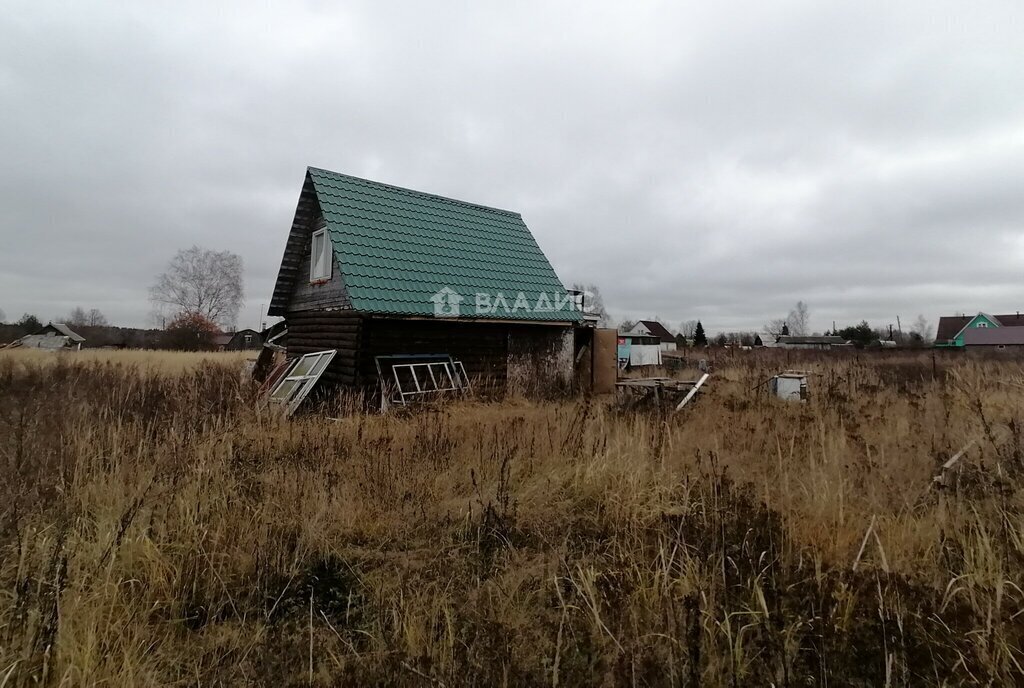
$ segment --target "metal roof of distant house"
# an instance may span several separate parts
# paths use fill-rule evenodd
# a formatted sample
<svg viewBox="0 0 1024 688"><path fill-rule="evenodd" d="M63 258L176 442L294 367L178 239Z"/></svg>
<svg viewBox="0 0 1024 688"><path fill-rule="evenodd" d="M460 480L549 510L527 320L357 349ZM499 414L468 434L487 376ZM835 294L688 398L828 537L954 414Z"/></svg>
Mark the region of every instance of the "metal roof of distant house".
<svg viewBox="0 0 1024 688"><path fill-rule="evenodd" d="M648 331L653 335L659 337L662 342L674 342L675 338L667 328L666 328L659 322L655 320L640 320L639 323L643 324Z"/></svg>
<svg viewBox="0 0 1024 688"><path fill-rule="evenodd" d="M970 328L964 332L964 346L971 346L1024 345L1024 327L1009 326L1011 327L985 328Z"/></svg>
<svg viewBox="0 0 1024 688"><path fill-rule="evenodd" d="M43 330L51 327L59 332L61 335L69 337L70 340L77 343L81 343L85 341L84 337L76 333L67 325L63 323L56 323L50 322Z"/></svg>
<svg viewBox="0 0 1024 688"><path fill-rule="evenodd" d="M975 316L944 316L939 319L936 336L936 341L946 341L954 339L956 336Z"/></svg>
<svg viewBox="0 0 1024 688"><path fill-rule="evenodd" d="M955 339L966 326L970 322L980 314L994 321L1002 327L1019 327L1024 326L1024 315L1019 313L999 315L989 315L981 313L968 316L942 316L939 320L935 341L944 342Z"/></svg>
<svg viewBox="0 0 1024 688"><path fill-rule="evenodd" d="M486 294L494 301L500 295L509 306L478 317L517 320L554 321L579 321L582 316L518 213L474 204L310 167L308 171L269 313L284 316L295 279L302 279L302 257L289 261L290 253L309 229L300 222L311 200L324 218L353 310L370 314L434 316L436 296L446 287L462 299L461 316L474 315L476 294ZM536 310L542 294L552 303L552 310ZM520 292L530 309L513 308Z"/></svg>
<svg viewBox="0 0 1024 688"><path fill-rule="evenodd" d="M777 343L782 344L818 344L841 345L847 344L847 340L839 336L798 336L782 335L777 338Z"/></svg>
<svg viewBox="0 0 1024 688"><path fill-rule="evenodd" d="M619 331L617 333L617 337L621 339L627 339L638 344L649 345L660 345L660 338L652 334L642 334Z"/></svg>

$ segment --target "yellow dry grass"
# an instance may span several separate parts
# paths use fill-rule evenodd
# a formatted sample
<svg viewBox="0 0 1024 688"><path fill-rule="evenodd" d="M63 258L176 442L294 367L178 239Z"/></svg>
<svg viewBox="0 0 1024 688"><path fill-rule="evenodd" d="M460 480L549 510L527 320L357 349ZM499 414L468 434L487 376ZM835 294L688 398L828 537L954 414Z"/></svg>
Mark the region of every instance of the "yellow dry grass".
<svg viewBox="0 0 1024 688"><path fill-rule="evenodd" d="M7 473L0 511L0 685L792 685L1015 685L1024 680L1024 515L1020 367L1013 363L908 355L719 358L709 391L682 415L623 411L604 399L469 401L384 417L352 411L335 422L315 413L289 422L259 409L236 367L208 363L167 376L158 366L116 366L65 357L56 364L0 360L0 454ZM811 402L786 405L752 389L771 372L787 365L813 370ZM975 437L979 440L941 489L933 480L944 459Z"/></svg>
<svg viewBox="0 0 1024 688"><path fill-rule="evenodd" d="M231 364L238 364L256 359L258 352L252 351L224 352L192 352L161 350L123 349L85 349L81 351L52 352L35 349L17 347L0 350L0 361L7 360L24 365L52 364L57 362L92 363L108 363L127 366L136 366L144 369L168 373L180 373L191 369L204 362Z"/></svg>

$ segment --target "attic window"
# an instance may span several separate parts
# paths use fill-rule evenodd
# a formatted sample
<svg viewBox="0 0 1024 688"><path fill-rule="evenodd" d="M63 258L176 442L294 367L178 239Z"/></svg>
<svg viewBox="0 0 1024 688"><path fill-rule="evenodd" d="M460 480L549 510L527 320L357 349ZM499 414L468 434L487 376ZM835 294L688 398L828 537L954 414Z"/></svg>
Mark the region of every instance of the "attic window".
<svg viewBox="0 0 1024 688"><path fill-rule="evenodd" d="M322 229L313 233L311 244L310 271L310 281L314 281L327 280L331 278L332 267L331 252L331 243L327 235L327 229Z"/></svg>
<svg viewBox="0 0 1024 688"><path fill-rule="evenodd" d="M979 322L974 326L977 328L986 328L988 327L988 323L984 322Z"/></svg>

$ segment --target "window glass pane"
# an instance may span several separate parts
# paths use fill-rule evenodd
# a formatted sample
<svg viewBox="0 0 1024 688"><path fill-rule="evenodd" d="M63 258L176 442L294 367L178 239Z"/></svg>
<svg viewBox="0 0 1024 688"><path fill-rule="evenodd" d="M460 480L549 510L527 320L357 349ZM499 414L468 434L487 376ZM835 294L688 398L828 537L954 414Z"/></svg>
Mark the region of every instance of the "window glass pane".
<svg viewBox="0 0 1024 688"><path fill-rule="evenodd" d="M309 374L313 376L318 375L325 369L330 360L330 357L326 355L322 355L316 363Z"/></svg>
<svg viewBox="0 0 1024 688"><path fill-rule="evenodd" d="M285 380L276 388L271 396L272 401L284 402L288 400L298 384L298 381L292 380Z"/></svg>
<svg viewBox="0 0 1024 688"><path fill-rule="evenodd" d="M303 357L292 372L290 373L289 377L296 377L308 375L315 364L319 361L320 355L318 354L311 354Z"/></svg>
<svg viewBox="0 0 1024 688"><path fill-rule="evenodd" d="M308 392L310 383L308 379L298 380L294 393L291 396L291 400L289 403L293 408L292 410L299 405L304 397Z"/></svg>
<svg viewBox="0 0 1024 688"><path fill-rule="evenodd" d="M312 237L311 254L311 279L317 279L323 276L323 259L325 239L325 234L322 230L314 233Z"/></svg>
<svg viewBox="0 0 1024 688"><path fill-rule="evenodd" d="M322 236L322 243L320 265L320 276L327 278L330 274L330 243L325 230Z"/></svg>

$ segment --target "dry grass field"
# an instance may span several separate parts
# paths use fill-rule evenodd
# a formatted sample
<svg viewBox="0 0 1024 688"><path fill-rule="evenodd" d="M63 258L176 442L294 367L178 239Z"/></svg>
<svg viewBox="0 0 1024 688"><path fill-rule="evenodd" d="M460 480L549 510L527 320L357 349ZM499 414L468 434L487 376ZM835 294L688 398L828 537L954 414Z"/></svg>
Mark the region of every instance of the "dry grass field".
<svg viewBox="0 0 1024 688"><path fill-rule="evenodd" d="M228 352L201 352L95 349L87 349L77 352L53 352L36 349L17 348L0 350L0 365L7 361L15 365L29 366L34 364L43 365L71 361L78 363L105 363L138 367L147 372L158 372L175 374L187 371L207 361L228 364L239 363L256 359L258 352L252 351Z"/></svg>
<svg viewBox="0 0 1024 688"><path fill-rule="evenodd" d="M786 357L759 352L719 360L707 393L678 416L620 410L604 399L467 401L385 417L337 409L288 421L258 410L238 357L95 360L89 355L36 359L0 354L0 686L290 685L535 686L1003 686L1024 684L1024 465L1021 429L1024 374L1016 363L898 354L793 357L788 366L814 370L809 403L776 402L752 388L786 364ZM944 487L932 481L944 460L977 438Z"/></svg>

